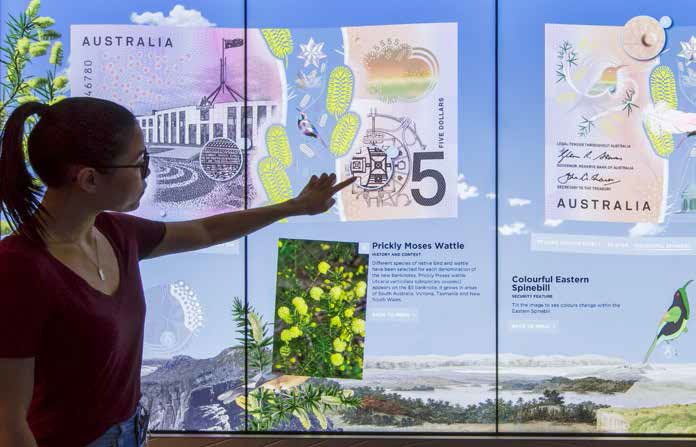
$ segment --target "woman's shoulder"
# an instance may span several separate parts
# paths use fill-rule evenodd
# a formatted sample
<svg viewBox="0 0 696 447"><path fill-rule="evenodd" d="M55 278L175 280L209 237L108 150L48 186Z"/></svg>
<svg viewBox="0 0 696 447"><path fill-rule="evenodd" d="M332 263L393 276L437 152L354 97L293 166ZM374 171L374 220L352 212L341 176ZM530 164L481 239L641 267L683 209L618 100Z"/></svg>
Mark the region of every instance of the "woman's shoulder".
<svg viewBox="0 0 696 447"><path fill-rule="evenodd" d="M3 283L11 281L18 276L25 277L32 275L35 276L41 272L43 268L41 252L37 246L18 234L12 234L0 240L0 271L3 277Z"/></svg>

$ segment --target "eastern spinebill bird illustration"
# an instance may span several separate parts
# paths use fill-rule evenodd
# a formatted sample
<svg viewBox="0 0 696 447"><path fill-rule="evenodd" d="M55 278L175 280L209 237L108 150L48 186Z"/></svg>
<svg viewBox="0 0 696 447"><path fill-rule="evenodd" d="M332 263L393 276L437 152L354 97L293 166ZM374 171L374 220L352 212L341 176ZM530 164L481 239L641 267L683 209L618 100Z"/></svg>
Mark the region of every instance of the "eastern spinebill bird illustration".
<svg viewBox="0 0 696 447"><path fill-rule="evenodd" d="M604 69L598 77L591 85L586 94L588 97L596 97L604 95L606 93L614 94L617 90L618 78L619 70L627 66L625 65L620 65L616 66L612 66Z"/></svg>
<svg viewBox="0 0 696 447"><path fill-rule="evenodd" d="M300 116L297 122L298 129L306 136L318 139L325 148L328 146L326 144L319 134L315 126L311 122L308 117L306 113L298 109Z"/></svg>
<svg viewBox="0 0 696 447"><path fill-rule="evenodd" d="M683 333L687 332L686 324L690 316L690 310L687 295L686 288L693 280L689 280L684 286L676 291L673 301L667 312L660 321L658 328L658 332L648 351L645 356L643 363L647 363L649 357L657 344L663 341L670 342L678 337Z"/></svg>

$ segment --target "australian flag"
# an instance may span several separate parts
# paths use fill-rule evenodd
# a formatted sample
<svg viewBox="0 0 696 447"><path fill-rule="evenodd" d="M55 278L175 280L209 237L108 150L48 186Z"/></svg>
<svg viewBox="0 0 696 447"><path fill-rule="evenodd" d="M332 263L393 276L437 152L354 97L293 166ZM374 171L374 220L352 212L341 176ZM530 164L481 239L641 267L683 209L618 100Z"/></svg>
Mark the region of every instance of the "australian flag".
<svg viewBox="0 0 696 447"><path fill-rule="evenodd" d="M234 48L236 47L240 47L244 44L244 40L241 38L237 38L233 39L223 39L224 41L224 49Z"/></svg>

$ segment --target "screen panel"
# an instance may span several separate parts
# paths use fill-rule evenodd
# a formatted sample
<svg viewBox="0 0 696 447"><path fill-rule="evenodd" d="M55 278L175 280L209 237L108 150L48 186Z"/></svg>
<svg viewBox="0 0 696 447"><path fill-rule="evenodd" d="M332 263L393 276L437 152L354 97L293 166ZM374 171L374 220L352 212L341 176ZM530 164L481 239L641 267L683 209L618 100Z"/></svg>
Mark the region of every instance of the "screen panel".
<svg viewBox="0 0 696 447"><path fill-rule="evenodd" d="M690 416L695 400L691 378L696 353L686 333L693 233L690 219L691 152L696 141L688 135L694 110L689 63L694 23L684 12L687 2L572 2L560 7L546 0L524 3L501 1L498 16L499 73L499 278L499 364L501 432L663 434L688 434L694 426Z"/></svg>
<svg viewBox="0 0 696 447"><path fill-rule="evenodd" d="M328 172L359 177L327 214L287 218L242 241L141 263L148 307L142 380L144 400L152 413L152 430L180 432L224 431L420 433L499 433L675 435L691 431L693 357L687 326L693 197L694 25L684 14L684 1L657 6L644 1L618 5L568 4L562 9L542 0L524 6L510 1L498 2L499 152L495 166L495 22L493 2L445 3L424 12L422 6L386 2L327 6L316 3L258 2L248 5L248 29L244 30L244 4L213 1L187 8L168 3L90 5L78 1L69 9L44 1L39 14L52 17L66 56L62 64L49 64L50 50L26 67L27 75L44 77L47 68L70 79L59 94L99 96L115 100L134 110L153 158L150 185L135 216L171 221L278 203L298 193L313 173ZM286 422L262 419L253 392L270 391L283 403L298 391L306 405L309 386L320 395L317 407L290 413ZM269 362L256 366L252 341L256 325L267 324ZM500 307L496 320L495 195L499 193L498 256ZM28 2L2 1L2 17L24 11ZM169 58L183 41L192 59ZM237 338L246 326L247 351ZM658 46L658 57L645 56Z"/></svg>
<svg viewBox="0 0 696 447"><path fill-rule="evenodd" d="M495 430L494 182L493 121L493 2L441 2L428 9L416 2L303 3L259 1L248 3L248 33L262 36L283 80L283 118L272 125L257 146L285 164L283 173L293 195L300 192L312 174L335 173L340 181L355 174L357 181L338 195L336 205L323 215L291 217L249 237L249 301L272 335L273 356L267 379L259 367L249 367L249 427L251 431L411 433L438 432L490 432ZM282 403L294 399L302 409L282 423L269 416L270 396ZM285 158L278 155L279 139L289 148ZM315 409L308 388L321 395ZM340 247L347 245L358 251L341 256ZM249 70L248 80L266 77Z"/></svg>

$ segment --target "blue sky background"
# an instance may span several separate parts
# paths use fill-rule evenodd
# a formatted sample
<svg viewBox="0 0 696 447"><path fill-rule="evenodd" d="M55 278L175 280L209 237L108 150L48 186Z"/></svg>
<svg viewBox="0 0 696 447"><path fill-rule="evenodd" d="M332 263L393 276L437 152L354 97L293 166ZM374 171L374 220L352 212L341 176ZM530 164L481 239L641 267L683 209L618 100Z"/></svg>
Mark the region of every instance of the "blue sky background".
<svg viewBox="0 0 696 447"><path fill-rule="evenodd" d="M530 232L628 236L632 228L650 236L695 236L692 224L685 223L635 229L633 225L566 221L557 226L544 225L544 23L611 25L620 26L635 15L671 16L676 26L696 26L696 19L689 18L689 1L656 2L645 0L610 2L589 0L568 2L499 0L499 126L500 224L504 231L499 233L500 351L524 354L605 354L640 361L675 290L689 279L696 279L696 271L691 257L557 254L529 252ZM494 149L494 13L492 1L442 1L434 3L390 1L321 2L317 1L257 0L249 2L249 27L319 27L426 22L459 22L459 172L464 175L458 219L364 223L276 224L253 235L249 241L249 299L269 319L273 310L276 241L278 237L359 241L402 241L460 240L469 245L466 256L482 269L478 284L483 293L480 299L410 300L406 305L422 309L420 325L367 324L368 355L491 353L494 348L495 327L494 276L494 201L485 196L495 190ZM200 254L182 254L142 263L144 287L173 279L188 280L213 317L186 353L198 357L210 356L232 343L233 331L225 316L232 297L243 294L243 257ZM559 289L556 302L621 302L621 310L558 313L549 318L561 320L558 334L510 335L503 330L509 314L511 275L537 275L542 273L586 275L591 277L591 286ZM69 7L63 2L44 0L40 14L55 17L64 45L69 46L69 24L129 24L131 12L160 11L166 15L178 1L71 2ZM221 27L242 27L242 1L181 2L187 8L199 10L206 19ZM688 342L695 335L687 334L675 343L680 355L677 359L666 359L659 348L654 355L657 361L695 361L696 344ZM27 1L2 0L2 15L25 9ZM687 36L691 31L669 30L668 47L678 45L677 32ZM678 153L672 163L682 163ZM664 58L674 57L676 49Z"/></svg>

